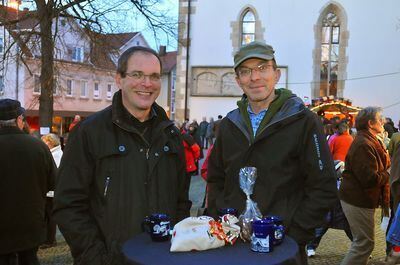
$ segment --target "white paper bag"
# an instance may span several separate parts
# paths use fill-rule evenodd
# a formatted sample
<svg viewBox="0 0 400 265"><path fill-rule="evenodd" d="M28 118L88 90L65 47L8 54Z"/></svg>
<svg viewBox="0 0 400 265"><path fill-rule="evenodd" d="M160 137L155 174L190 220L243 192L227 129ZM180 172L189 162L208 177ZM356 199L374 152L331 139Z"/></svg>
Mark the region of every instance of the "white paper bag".
<svg viewBox="0 0 400 265"><path fill-rule="evenodd" d="M225 245L225 241L220 239L213 235L209 232L210 228L209 222L214 220L213 218L206 216L202 216L198 217L189 217L181 221L175 225L172 234L171 245L170 252L182 252L195 250L199 251L204 250L217 248L221 247Z"/></svg>

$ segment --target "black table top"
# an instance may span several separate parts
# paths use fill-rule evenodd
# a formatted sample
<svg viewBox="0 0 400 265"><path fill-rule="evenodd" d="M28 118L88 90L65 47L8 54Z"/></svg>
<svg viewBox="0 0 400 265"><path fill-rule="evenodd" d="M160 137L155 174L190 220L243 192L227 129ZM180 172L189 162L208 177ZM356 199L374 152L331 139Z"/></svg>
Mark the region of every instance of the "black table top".
<svg viewBox="0 0 400 265"><path fill-rule="evenodd" d="M162 242L153 242L148 234L143 233L127 241L123 247L123 253L132 264L161 265L219 265L223 264L232 265L283 264L300 264L296 260L296 256L298 252L298 244L291 238L286 236L282 244L274 247L273 252L267 253L259 253L251 251L250 247L250 243L243 243L239 238L233 246L226 246L221 248L202 251L180 252L170 252L171 245L170 241Z"/></svg>

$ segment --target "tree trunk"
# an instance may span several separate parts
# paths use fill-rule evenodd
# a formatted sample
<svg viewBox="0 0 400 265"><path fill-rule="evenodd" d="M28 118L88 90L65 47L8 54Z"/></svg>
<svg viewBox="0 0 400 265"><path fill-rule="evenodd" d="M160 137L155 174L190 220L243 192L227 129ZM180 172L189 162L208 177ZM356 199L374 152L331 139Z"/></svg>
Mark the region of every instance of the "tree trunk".
<svg viewBox="0 0 400 265"><path fill-rule="evenodd" d="M40 34L41 51L41 73L40 77L41 89L41 93L39 99L39 123L40 127L49 127L51 131L52 124L53 110L53 99L54 77L54 41L52 31L53 7L50 0L47 5L44 1L36 1L42 4L37 5L40 19L40 29L41 35Z"/></svg>

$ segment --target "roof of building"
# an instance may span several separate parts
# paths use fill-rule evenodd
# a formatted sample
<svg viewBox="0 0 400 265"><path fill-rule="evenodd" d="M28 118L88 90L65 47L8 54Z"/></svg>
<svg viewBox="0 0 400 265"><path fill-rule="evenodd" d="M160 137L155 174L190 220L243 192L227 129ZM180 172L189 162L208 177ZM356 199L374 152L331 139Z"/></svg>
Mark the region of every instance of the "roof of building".
<svg viewBox="0 0 400 265"><path fill-rule="evenodd" d="M91 61L96 67L108 69L113 70L117 68L115 64L110 56L112 53L117 54L122 46L131 39L139 33L137 32L124 33L108 34L104 34L91 31L86 31L90 38L92 43L91 52Z"/></svg>
<svg viewBox="0 0 400 265"><path fill-rule="evenodd" d="M171 72L174 67L176 66L177 60L177 52L175 51L171 52L166 52L165 55L160 55L161 60L163 68L162 71L163 73L167 73Z"/></svg>

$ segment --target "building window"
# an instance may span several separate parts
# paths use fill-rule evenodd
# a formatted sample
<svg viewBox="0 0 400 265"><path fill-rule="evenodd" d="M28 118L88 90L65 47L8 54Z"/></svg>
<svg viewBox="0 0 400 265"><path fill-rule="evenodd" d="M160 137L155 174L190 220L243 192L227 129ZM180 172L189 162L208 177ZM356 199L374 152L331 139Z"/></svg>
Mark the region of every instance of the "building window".
<svg viewBox="0 0 400 265"><path fill-rule="evenodd" d="M83 47L74 47L73 49L72 60L78 62L83 62L84 55L84 51Z"/></svg>
<svg viewBox="0 0 400 265"><path fill-rule="evenodd" d="M41 92L41 87L40 76L38 75L34 75L34 88L33 93L38 94L42 93Z"/></svg>
<svg viewBox="0 0 400 265"><path fill-rule="evenodd" d="M324 17L322 22L321 43L321 55L320 78L320 96L331 96L329 95L337 96L337 85L338 75L339 57L340 23L338 18L336 14L332 12L328 12L326 16Z"/></svg>
<svg viewBox="0 0 400 265"><path fill-rule="evenodd" d="M107 86L107 99L111 99L112 97L112 86L113 85L109 84Z"/></svg>
<svg viewBox="0 0 400 265"><path fill-rule="evenodd" d="M98 99L100 96L100 91L99 84L100 83L96 82L94 84L94 89L93 94L94 98Z"/></svg>
<svg viewBox="0 0 400 265"><path fill-rule="evenodd" d="M0 96L4 95L4 78L1 74L0 77Z"/></svg>
<svg viewBox="0 0 400 265"><path fill-rule="evenodd" d="M81 81L81 92L80 96L84 98L86 98L88 93L87 92L87 81Z"/></svg>
<svg viewBox="0 0 400 265"><path fill-rule="evenodd" d="M4 41L3 37L0 37L0 53L3 53L4 51Z"/></svg>
<svg viewBox="0 0 400 265"><path fill-rule="evenodd" d="M67 79L66 91L66 95L68 96L72 96L73 92L73 80L69 79Z"/></svg>
<svg viewBox="0 0 400 265"><path fill-rule="evenodd" d="M241 23L241 44L244 45L249 43L255 40L255 16L253 12L251 10L247 9L244 13Z"/></svg>

